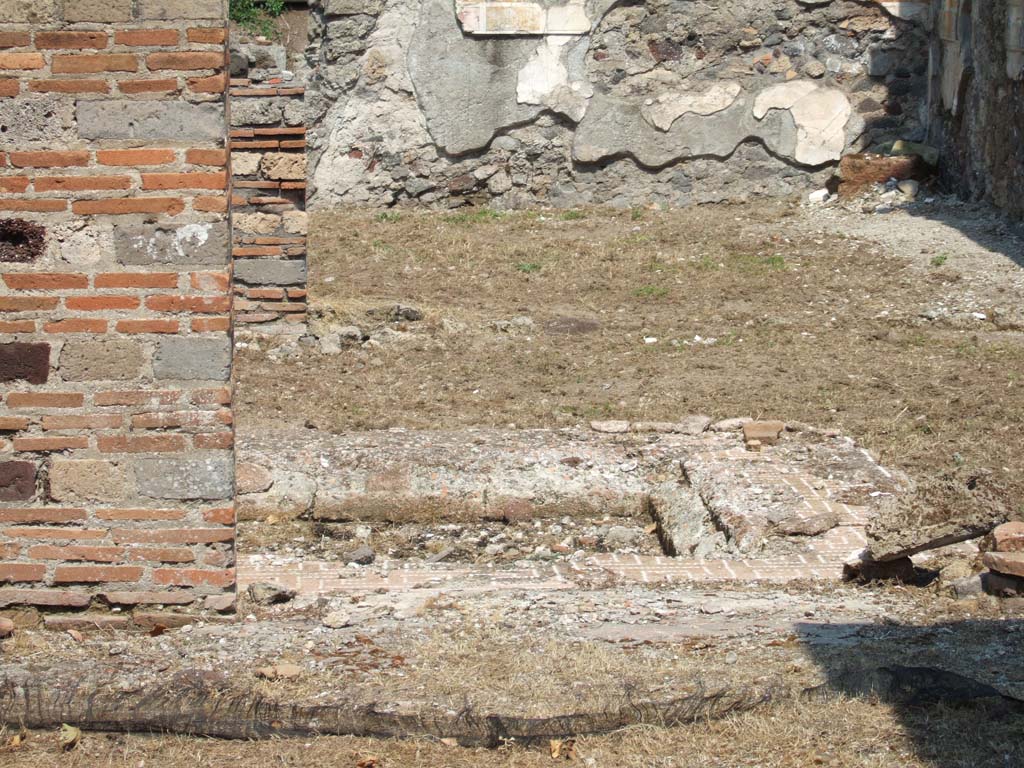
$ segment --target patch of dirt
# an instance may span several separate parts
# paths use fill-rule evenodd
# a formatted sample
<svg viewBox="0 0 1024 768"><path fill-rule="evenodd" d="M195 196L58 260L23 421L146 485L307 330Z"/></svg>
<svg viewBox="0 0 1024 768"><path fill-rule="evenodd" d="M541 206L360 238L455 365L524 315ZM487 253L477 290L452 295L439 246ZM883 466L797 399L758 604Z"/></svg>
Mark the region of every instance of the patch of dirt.
<svg viewBox="0 0 1024 768"><path fill-rule="evenodd" d="M964 467L990 470L1019 510L1024 484L1013 468L1024 465L1024 395L1023 273L1011 260L1023 247L998 220L982 210L938 204L883 216L768 202L742 206L709 206L679 211L630 211L406 213L332 212L313 216L310 241L312 325L322 335L339 326L357 326L362 336L336 354L321 354L313 338L307 344L241 340L238 361L237 419L242 426L307 425L338 432L383 427L560 426L607 418L668 422L689 413L780 418L843 431L878 453L883 462L921 478ZM417 309L424 319L410 320L377 311L399 305Z"/></svg>

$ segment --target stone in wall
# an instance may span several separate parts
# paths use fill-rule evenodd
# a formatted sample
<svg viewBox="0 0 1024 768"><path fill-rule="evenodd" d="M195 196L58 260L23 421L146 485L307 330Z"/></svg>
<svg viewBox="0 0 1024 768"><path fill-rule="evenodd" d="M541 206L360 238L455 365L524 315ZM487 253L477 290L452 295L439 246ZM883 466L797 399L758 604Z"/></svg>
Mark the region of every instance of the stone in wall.
<svg viewBox="0 0 1024 768"><path fill-rule="evenodd" d="M733 199L774 189L779 195L822 183L844 152L863 150L897 138L924 139L921 105L927 90L926 34L921 3L802 2L779 0L711 5L653 0L642 5L616 5L605 0L572 4L573 29L552 33L551 14L567 5L552 2L516 3L520 15L508 15L507 3L442 0L381 0L372 7L319 3L315 8L311 53L313 76L309 93L311 205L325 207L340 204L392 205L404 202L448 207L470 201L509 207L542 203L573 205L592 202L685 204L696 199ZM493 9L503 26L491 26L488 14Z"/></svg>

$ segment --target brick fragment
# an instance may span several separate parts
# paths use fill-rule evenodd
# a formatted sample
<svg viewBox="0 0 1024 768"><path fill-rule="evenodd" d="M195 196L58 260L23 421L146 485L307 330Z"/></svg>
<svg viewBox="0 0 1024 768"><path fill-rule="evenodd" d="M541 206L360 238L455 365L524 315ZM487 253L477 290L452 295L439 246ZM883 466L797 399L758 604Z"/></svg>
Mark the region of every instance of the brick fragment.
<svg viewBox="0 0 1024 768"><path fill-rule="evenodd" d="M209 189L216 190L225 189L227 182L227 178L225 172L194 172L190 173L142 173L142 187L146 190L196 189Z"/></svg>
<svg viewBox="0 0 1024 768"><path fill-rule="evenodd" d="M102 592L98 597L111 605L120 606L151 605L187 605L195 602L196 598L191 592L171 591L153 591L141 592L119 591Z"/></svg>
<svg viewBox="0 0 1024 768"><path fill-rule="evenodd" d="M107 321L100 319L82 319L74 318L45 324L43 328L46 333L55 334L101 334L106 332L107 328Z"/></svg>
<svg viewBox="0 0 1024 768"><path fill-rule="evenodd" d="M31 45L31 37L30 33L26 32L8 31L10 32L0 32L0 49L19 47L25 47Z"/></svg>
<svg viewBox="0 0 1024 768"><path fill-rule="evenodd" d="M35 36L35 46L40 49L102 49L107 47L108 41L107 33L102 31L38 31Z"/></svg>
<svg viewBox="0 0 1024 768"><path fill-rule="evenodd" d="M43 607L78 608L86 608L90 603L91 599L89 595L74 591L62 590L12 589L0 589L0 607L5 608L14 605L29 605Z"/></svg>
<svg viewBox="0 0 1024 768"><path fill-rule="evenodd" d="M65 211L67 208L67 201L58 199L9 199L7 200L0 200L0 211L46 213L53 213Z"/></svg>
<svg viewBox="0 0 1024 768"><path fill-rule="evenodd" d="M55 568L54 583L93 583L116 582L130 582L137 581L143 576L143 568L134 566L64 566Z"/></svg>
<svg viewBox="0 0 1024 768"><path fill-rule="evenodd" d="M44 431L67 430L94 430L117 429L123 426L123 417L119 414L87 414L85 415L45 415L42 419L42 426Z"/></svg>
<svg viewBox="0 0 1024 768"><path fill-rule="evenodd" d="M227 77L226 73L222 73L206 77L197 77L188 79L188 86L194 93L222 93L226 89L227 83Z"/></svg>
<svg viewBox="0 0 1024 768"><path fill-rule="evenodd" d="M73 151L55 151L11 152L9 156L11 165L17 167L83 167L89 164L89 151L75 150Z"/></svg>
<svg viewBox="0 0 1024 768"><path fill-rule="evenodd" d="M42 311L55 309L59 303L59 299L55 297L4 296L0 296L0 312L23 312Z"/></svg>
<svg viewBox="0 0 1024 768"><path fill-rule="evenodd" d="M46 566L41 564L0 563L0 582L14 583L17 582L34 582L43 580L46 574Z"/></svg>
<svg viewBox="0 0 1024 768"><path fill-rule="evenodd" d="M57 191L90 191L113 190L125 190L130 188L132 184L131 178L126 176L71 176L67 177L37 177L34 181L36 192Z"/></svg>
<svg viewBox="0 0 1024 768"><path fill-rule="evenodd" d="M166 435L150 435L128 436L124 435L108 436L102 435L97 438L98 449L102 453L155 453L178 452L183 451L186 447L185 436L174 434Z"/></svg>
<svg viewBox="0 0 1024 768"><path fill-rule="evenodd" d="M115 44L129 46L176 46L179 42L179 32L174 29L120 29L115 32Z"/></svg>
<svg viewBox="0 0 1024 768"><path fill-rule="evenodd" d="M120 391L102 391L95 394L94 401L97 406L155 405L168 405L176 403L181 395L181 391L171 390L122 390Z"/></svg>
<svg viewBox="0 0 1024 768"><path fill-rule="evenodd" d="M138 80L126 80L118 81L118 88L122 93L130 95L142 93L160 93L164 92L175 91L180 87L177 79L140 79Z"/></svg>
<svg viewBox="0 0 1024 768"><path fill-rule="evenodd" d="M84 406L84 395L80 393L56 393L52 392L42 393L28 393L16 392L7 395L7 405L11 408L76 408Z"/></svg>
<svg viewBox="0 0 1024 768"><path fill-rule="evenodd" d="M41 54L30 52L0 52L0 70L35 70L42 69L45 65L45 59Z"/></svg>
<svg viewBox="0 0 1024 768"><path fill-rule="evenodd" d="M2 276L7 287L16 290L42 290L85 289L89 287L88 275L74 273L9 273Z"/></svg>
<svg viewBox="0 0 1024 768"><path fill-rule="evenodd" d="M190 52L159 52L149 54L146 58L147 67L152 71L165 70L177 70L182 71L216 69L222 67L225 62L225 56L223 51L194 51Z"/></svg>
<svg viewBox="0 0 1024 768"><path fill-rule="evenodd" d="M20 92L20 81L13 79L0 79L0 98L12 98L18 96Z"/></svg>
<svg viewBox="0 0 1024 768"><path fill-rule="evenodd" d="M71 562L78 561L113 563L122 560L126 552L125 548L109 546L65 545L58 546L52 545L38 545L28 548L28 558L40 560L58 560Z"/></svg>
<svg viewBox="0 0 1024 768"><path fill-rule="evenodd" d="M24 430L28 428L32 423L30 419L26 417L22 417L0 416L0 432L11 432Z"/></svg>
<svg viewBox="0 0 1024 768"><path fill-rule="evenodd" d="M118 288L122 289L131 288L176 288L178 284L178 273L153 272L151 273L101 273L96 276L94 282L96 288Z"/></svg>
<svg viewBox="0 0 1024 768"><path fill-rule="evenodd" d="M187 31L187 38L189 42L204 44L221 44L225 42L227 37L227 30L222 27L216 27L214 28L189 28Z"/></svg>
<svg viewBox="0 0 1024 768"><path fill-rule="evenodd" d="M223 149L197 149L187 149L186 156L186 161L191 164L196 165L204 165L222 167L226 165L227 159L227 150Z"/></svg>
<svg viewBox="0 0 1024 768"><path fill-rule="evenodd" d="M26 191L31 180L27 177L8 176L10 177L0 177L0 192L9 193L22 193Z"/></svg>
<svg viewBox="0 0 1024 768"><path fill-rule="evenodd" d="M14 334L33 333L35 330L35 322L30 320L25 320L21 321L0 321L0 334Z"/></svg>
<svg viewBox="0 0 1024 768"><path fill-rule="evenodd" d="M23 502L31 500L35 496L37 467L33 462L19 461L0 462L0 501L7 502Z"/></svg>
<svg viewBox="0 0 1024 768"><path fill-rule="evenodd" d="M0 512L0 523L9 524L57 524L84 521L86 517L86 510L82 509L52 508L2 508Z"/></svg>
<svg viewBox="0 0 1024 768"><path fill-rule="evenodd" d="M75 311L84 311L88 312L99 311L131 310L139 308L141 304L141 299L135 296L121 295L101 295L97 296L87 296L69 297L65 299L65 305L67 309Z"/></svg>
<svg viewBox="0 0 1024 768"><path fill-rule="evenodd" d="M146 307L151 310L161 312L184 312L200 314L216 314L229 312L231 308L231 299L227 296L210 297L196 296L182 296L162 295L150 297L146 301Z"/></svg>
<svg viewBox="0 0 1024 768"><path fill-rule="evenodd" d="M49 376L50 366L49 362L50 354L50 345L43 343L34 343L12 342L0 344L0 382L24 381L28 383L37 385L46 383Z"/></svg>
<svg viewBox="0 0 1024 768"><path fill-rule="evenodd" d="M89 54L85 55L55 55L51 63L51 69L54 74L78 74L112 72L134 72L138 70L138 61L135 55L128 54Z"/></svg>
<svg viewBox="0 0 1024 768"><path fill-rule="evenodd" d="M154 569L153 574L154 583L172 586L209 586L221 588L231 587L235 582L235 569L219 570L179 569Z"/></svg>
<svg viewBox="0 0 1024 768"><path fill-rule="evenodd" d="M51 452L67 450L88 448L90 439L86 436L67 436L65 437L25 437L15 438L13 442L15 451L24 452Z"/></svg>
<svg viewBox="0 0 1024 768"><path fill-rule="evenodd" d="M96 80L33 80L28 83L29 90L33 92L46 93L98 93L102 94L109 93L110 87L106 81Z"/></svg>
<svg viewBox="0 0 1024 768"><path fill-rule="evenodd" d="M175 152L171 149L125 149L123 150L102 150L97 152L97 164L111 166L154 166L167 164L175 162Z"/></svg>
<svg viewBox="0 0 1024 768"><path fill-rule="evenodd" d="M231 432L220 432L218 433L209 433L197 434L193 439L194 448L198 450L227 450L234 446L234 434Z"/></svg>
<svg viewBox="0 0 1024 768"><path fill-rule="evenodd" d="M136 547L129 550L126 561L135 562L186 563L194 562L196 558L193 552L187 548L179 547L143 548Z"/></svg>
<svg viewBox="0 0 1024 768"><path fill-rule="evenodd" d="M117 332L127 334L177 334L181 328L178 320L143 319L137 320L121 320L117 322L115 327Z"/></svg>
<svg viewBox="0 0 1024 768"><path fill-rule="evenodd" d="M72 203L72 211L77 214L84 215L106 214L111 215L122 215L140 213L166 214L172 216L179 215L184 209L184 202L179 198L154 197L146 198L120 198L97 200L80 200Z"/></svg>
<svg viewBox="0 0 1024 768"><path fill-rule="evenodd" d="M147 521L162 521L181 520L186 517L186 511L177 509L99 509L94 513L96 518L100 520Z"/></svg>
<svg viewBox="0 0 1024 768"><path fill-rule="evenodd" d="M65 632L69 630L83 631L116 630L126 630L130 624L129 616L96 613L98 614L64 615L49 615L44 617L44 624L47 629L52 631Z"/></svg>

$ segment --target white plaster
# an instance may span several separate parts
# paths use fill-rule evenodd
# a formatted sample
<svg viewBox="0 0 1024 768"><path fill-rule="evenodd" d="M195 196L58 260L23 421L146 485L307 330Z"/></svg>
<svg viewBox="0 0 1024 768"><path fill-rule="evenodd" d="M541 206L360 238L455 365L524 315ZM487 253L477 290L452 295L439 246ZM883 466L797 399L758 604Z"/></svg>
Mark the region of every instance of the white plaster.
<svg viewBox="0 0 1024 768"><path fill-rule="evenodd" d="M668 131L676 120L688 113L706 116L722 111L734 103L742 90L740 83L729 82L713 85L705 91L679 91L660 95L657 99L648 101L642 108L643 117L652 125L663 131Z"/></svg>
<svg viewBox="0 0 1024 768"><path fill-rule="evenodd" d="M488 0L472 3L455 0L456 15L465 33L472 35L579 35L589 33L592 25L582 0L572 0L568 3L547 8L535 2L515 2Z"/></svg>
<svg viewBox="0 0 1024 768"><path fill-rule="evenodd" d="M890 15L905 20L918 22L923 21L927 18L930 8L930 3L919 0L915 1L909 0L876 0Z"/></svg>
<svg viewBox="0 0 1024 768"><path fill-rule="evenodd" d="M810 81L793 81L768 88L756 97L753 109L756 119L762 119L773 109L789 110L797 129L797 141L793 158L799 163L814 166L839 160L846 146L846 126L852 114L852 107L846 95L837 89L822 87Z"/></svg>
<svg viewBox="0 0 1024 768"><path fill-rule="evenodd" d="M540 42L535 52L518 74L516 95L517 103L544 106L562 114L577 122L582 119L594 90L587 81L570 81L569 73L564 61L564 47L576 39L572 35L551 35Z"/></svg>

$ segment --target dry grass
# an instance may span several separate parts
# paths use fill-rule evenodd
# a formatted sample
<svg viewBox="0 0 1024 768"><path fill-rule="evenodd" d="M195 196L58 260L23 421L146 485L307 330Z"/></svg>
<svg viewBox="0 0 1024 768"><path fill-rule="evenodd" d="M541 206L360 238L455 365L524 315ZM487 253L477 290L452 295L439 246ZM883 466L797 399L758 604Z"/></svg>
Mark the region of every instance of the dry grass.
<svg viewBox="0 0 1024 768"><path fill-rule="evenodd" d="M837 699L824 703L792 703L687 728L636 727L608 736L578 739L574 764L604 768L798 768L1010 768L1024 764L1024 718L1017 716L1002 718L980 709L901 711L877 702ZM494 751L461 748L428 741L386 741L341 737L247 743L183 738L87 734L77 750L61 755L56 746L56 733L33 733L23 747L15 752L0 753L0 765L22 768L217 768L237 764L250 768L357 768L539 768L555 764L546 745L523 747L513 745Z"/></svg>
<svg viewBox="0 0 1024 768"><path fill-rule="evenodd" d="M1021 488L1010 468L1024 464L1024 443L1016 438L1024 424L1024 344L1019 333L919 322L915 313L960 291L955 264L925 269L870 242L842 236L823 239L793 225L793 211L781 203L662 212L587 211L581 219L552 213L399 214L334 213L315 216L311 231L311 303L335 320L373 330L366 310L401 302L426 311L426 321L399 327L410 331L377 347L349 350L334 358L307 351L297 360L277 365L254 353L240 355L237 415L242 426L307 423L329 430L474 425L563 426L600 418L669 420L694 411L717 416L768 416L839 428L881 453L883 460L923 477L963 465L990 468ZM524 315L534 325L504 333L490 324ZM594 331L572 326L576 320L596 324ZM714 345L693 343L696 336L718 339Z"/></svg>

